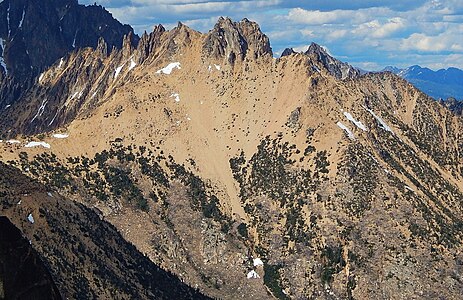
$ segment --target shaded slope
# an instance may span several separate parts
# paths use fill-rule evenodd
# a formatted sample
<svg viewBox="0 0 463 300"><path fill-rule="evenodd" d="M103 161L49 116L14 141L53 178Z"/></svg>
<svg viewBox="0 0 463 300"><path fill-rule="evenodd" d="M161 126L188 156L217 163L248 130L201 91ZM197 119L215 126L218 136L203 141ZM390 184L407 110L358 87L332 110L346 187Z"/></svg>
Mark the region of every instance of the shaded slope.
<svg viewBox="0 0 463 300"><path fill-rule="evenodd" d="M0 298L3 299L62 299L47 269L42 262L39 256L26 239L22 236L20 231L5 217L0 217L0 232L2 233L0 239Z"/></svg>
<svg viewBox="0 0 463 300"><path fill-rule="evenodd" d="M2 196L2 215L6 216L31 240L31 244L48 267L57 287L63 296L76 299L93 298L103 298L122 299L126 298L149 299L207 299L200 294L182 283L179 279L156 266L121 237L114 227L99 218L96 213L85 207L63 199L57 194L47 194L45 187L29 179L16 170L1 164L0 169L0 192Z"/></svg>

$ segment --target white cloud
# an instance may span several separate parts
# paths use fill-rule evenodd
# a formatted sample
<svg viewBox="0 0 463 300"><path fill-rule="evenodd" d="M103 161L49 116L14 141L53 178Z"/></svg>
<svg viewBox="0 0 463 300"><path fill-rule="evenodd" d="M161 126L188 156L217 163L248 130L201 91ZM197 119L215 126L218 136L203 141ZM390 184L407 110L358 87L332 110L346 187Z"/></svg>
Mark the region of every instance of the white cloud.
<svg viewBox="0 0 463 300"><path fill-rule="evenodd" d="M455 34L451 31L446 31L446 32L433 36L429 36L425 34L421 33L414 33L407 38L403 40L400 46L400 50L406 51L411 50L416 50L424 52L433 52L448 51L463 52L463 39L455 39ZM459 33L455 33L458 35Z"/></svg>

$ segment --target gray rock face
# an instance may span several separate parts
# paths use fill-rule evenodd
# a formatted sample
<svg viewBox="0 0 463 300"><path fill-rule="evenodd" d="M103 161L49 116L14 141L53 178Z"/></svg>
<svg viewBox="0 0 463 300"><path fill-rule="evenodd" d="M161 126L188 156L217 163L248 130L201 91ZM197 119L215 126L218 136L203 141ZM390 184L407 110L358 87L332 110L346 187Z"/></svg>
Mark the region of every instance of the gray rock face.
<svg viewBox="0 0 463 300"><path fill-rule="evenodd" d="M230 19L221 17L213 29L208 33L203 46L203 51L207 56L211 56L218 59L225 58L228 62L232 64L236 61L242 61L247 57L256 59L256 58L267 55L272 55L272 51L268 37L262 33L257 23L244 19L239 22L234 22Z"/></svg>
<svg viewBox="0 0 463 300"><path fill-rule="evenodd" d="M313 42L305 53L307 55L312 55L316 57L324 66L328 71L328 72L334 76L338 79L354 78L359 76L360 72L352 66L337 59L328 54L328 53L323 47Z"/></svg>
<svg viewBox="0 0 463 300"><path fill-rule="evenodd" d="M134 30L128 25L123 25L101 6L94 5L88 6L79 5L77 1L27 0L7 0L0 3L0 32L2 56L10 76L21 77L34 76L73 49L85 47L97 47L99 37L103 37L110 49L114 47L121 48L123 36ZM133 46L137 43L138 39L137 35L130 35ZM6 68L2 67L3 74Z"/></svg>

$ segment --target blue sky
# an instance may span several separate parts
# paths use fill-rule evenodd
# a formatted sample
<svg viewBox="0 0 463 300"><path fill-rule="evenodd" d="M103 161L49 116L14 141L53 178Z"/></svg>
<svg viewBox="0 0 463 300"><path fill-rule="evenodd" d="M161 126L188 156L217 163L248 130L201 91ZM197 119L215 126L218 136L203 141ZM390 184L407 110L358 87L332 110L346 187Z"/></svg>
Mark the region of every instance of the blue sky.
<svg viewBox="0 0 463 300"><path fill-rule="evenodd" d="M212 28L220 16L228 16L237 21L245 17L259 23L263 32L269 36L276 57L285 47L292 47L299 51L305 50L312 41L325 46L337 58L367 70L378 70L388 65L405 67L416 64L434 69L445 68L452 66L463 68L463 0L309 0L305 1L261 0L135 0L97 0L96 3L105 6L120 22L132 25L137 33L141 33L145 30L150 32L153 26L160 23L169 29L175 26L178 20L201 32L206 32ZM96 0L86 1L79 0L83 4L93 4Z"/></svg>

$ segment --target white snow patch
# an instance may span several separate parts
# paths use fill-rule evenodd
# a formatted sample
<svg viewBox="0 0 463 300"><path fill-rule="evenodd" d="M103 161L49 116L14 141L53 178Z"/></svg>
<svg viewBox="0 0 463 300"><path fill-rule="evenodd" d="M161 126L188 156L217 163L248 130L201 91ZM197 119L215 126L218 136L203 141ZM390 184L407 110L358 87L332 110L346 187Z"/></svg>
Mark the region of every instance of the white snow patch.
<svg viewBox="0 0 463 300"><path fill-rule="evenodd" d="M382 118L381 118L377 115L371 110L365 107L364 107L379 123L383 129L392 133L394 133L390 126L387 125Z"/></svg>
<svg viewBox="0 0 463 300"><path fill-rule="evenodd" d="M346 126L342 123L341 122L337 122L336 124L337 126L345 131L350 139L355 140L355 137L351 130Z"/></svg>
<svg viewBox="0 0 463 300"><path fill-rule="evenodd" d="M212 66L210 64L208 67L208 71L211 72L212 70Z"/></svg>
<svg viewBox="0 0 463 300"><path fill-rule="evenodd" d="M6 105L4 109L6 110L7 109L12 106L10 105Z"/></svg>
<svg viewBox="0 0 463 300"><path fill-rule="evenodd" d="M3 56L0 56L0 64L3 68L5 70L5 74L8 75L8 72L6 64L4 60Z"/></svg>
<svg viewBox="0 0 463 300"><path fill-rule="evenodd" d="M22 18L21 19L18 27L21 28L22 27L25 16L25 11L26 13L25 9L23 9Z"/></svg>
<svg viewBox="0 0 463 300"><path fill-rule="evenodd" d="M65 139L69 137L69 134L65 133L65 134L56 133L58 134L53 134L53 137L57 139Z"/></svg>
<svg viewBox="0 0 463 300"><path fill-rule="evenodd" d="M253 265L256 266L263 266L263 261L259 258L254 258L253 261Z"/></svg>
<svg viewBox="0 0 463 300"><path fill-rule="evenodd" d="M45 142L31 142L27 143L24 147L29 148L41 146L42 147L50 149L51 148L50 144L49 144Z"/></svg>
<svg viewBox="0 0 463 300"><path fill-rule="evenodd" d="M116 79L121 71L124 65L124 64L120 66L115 69L115 73L114 78Z"/></svg>
<svg viewBox="0 0 463 300"><path fill-rule="evenodd" d="M172 72L175 68L180 69L181 69L181 65L180 62L175 62L171 63L165 67L157 71L156 74L166 74L168 75L172 73Z"/></svg>
<svg viewBox="0 0 463 300"><path fill-rule="evenodd" d="M180 97L178 93L172 93L170 97L175 99L176 102L180 102Z"/></svg>
<svg viewBox="0 0 463 300"><path fill-rule="evenodd" d="M247 278L250 279L256 279L260 278L260 277L257 272L256 272L253 270L251 271L247 274Z"/></svg>
<svg viewBox="0 0 463 300"><path fill-rule="evenodd" d="M136 65L136 64L132 58L131 61L128 71L129 69L129 71L132 70Z"/></svg>
<svg viewBox="0 0 463 300"><path fill-rule="evenodd" d="M17 205L20 205L22 202L22 200L19 200L17 203Z"/></svg>
<svg viewBox="0 0 463 300"><path fill-rule="evenodd" d="M35 222L32 214L30 213L27 218L27 219L31 224L35 224L33 223Z"/></svg>
<svg viewBox="0 0 463 300"><path fill-rule="evenodd" d="M47 103L47 100L43 100L41 105L38 110L36 114L30 122L31 123L38 117L42 115L44 111L45 107Z"/></svg>
<svg viewBox="0 0 463 300"><path fill-rule="evenodd" d="M76 40L77 32L79 31L76 30L72 45L73 48L77 47L76 46Z"/></svg>
<svg viewBox="0 0 463 300"><path fill-rule="evenodd" d="M53 123L57 116L59 112L59 110L57 110L54 116L48 125L49 126Z"/></svg>
<svg viewBox="0 0 463 300"><path fill-rule="evenodd" d="M8 140L7 143L12 144L20 144L21 142L17 140Z"/></svg>
<svg viewBox="0 0 463 300"><path fill-rule="evenodd" d="M60 64L59 62L58 68L61 68L64 62L64 60L62 57L60 60Z"/></svg>
<svg viewBox="0 0 463 300"><path fill-rule="evenodd" d="M365 125L361 122L355 119L350 113L346 112L343 113L346 118L353 123L359 128L364 131L368 131L368 130Z"/></svg>
<svg viewBox="0 0 463 300"><path fill-rule="evenodd" d="M11 34L10 21L10 9L11 3L9 3L9 5L7 9L7 24L8 34L8 38Z"/></svg>
<svg viewBox="0 0 463 300"><path fill-rule="evenodd" d="M49 197L53 197L52 193L51 192L47 192L47 194Z"/></svg>
<svg viewBox="0 0 463 300"><path fill-rule="evenodd" d="M219 65L214 64L214 66L219 72L221 70L221 66Z"/></svg>
<svg viewBox="0 0 463 300"><path fill-rule="evenodd" d="M413 189L410 187L406 185L405 188L406 189L410 191L415 192L414 189Z"/></svg>
<svg viewBox="0 0 463 300"><path fill-rule="evenodd" d="M39 77L39 84L41 82L44 76L44 73L41 73Z"/></svg>

